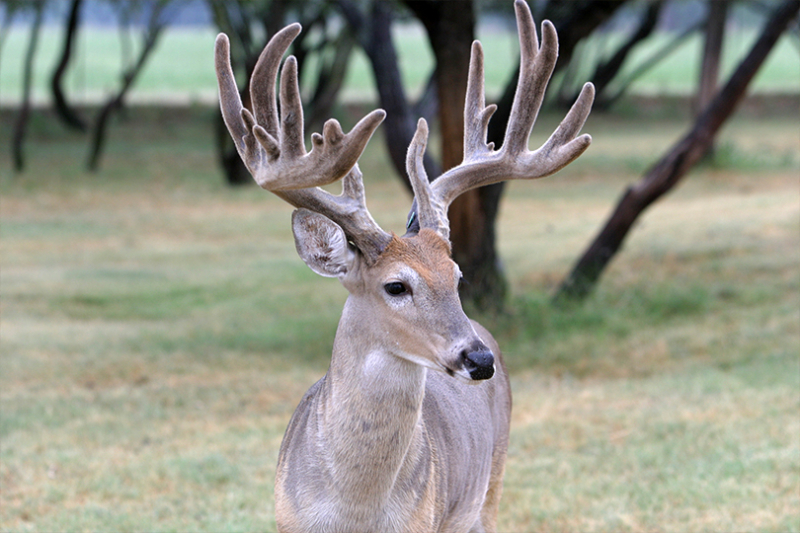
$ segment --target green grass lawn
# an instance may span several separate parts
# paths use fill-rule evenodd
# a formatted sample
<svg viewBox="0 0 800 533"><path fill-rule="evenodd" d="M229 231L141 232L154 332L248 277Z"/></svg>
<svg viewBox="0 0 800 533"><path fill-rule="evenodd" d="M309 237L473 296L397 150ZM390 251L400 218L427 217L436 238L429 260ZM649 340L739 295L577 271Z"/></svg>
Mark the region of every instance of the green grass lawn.
<svg viewBox="0 0 800 533"><path fill-rule="evenodd" d="M210 102L216 99L216 83L213 67L213 49L216 32L213 28L168 28L131 91L130 100L153 102ZM116 91L123 62L119 34L115 28L90 27L81 29L76 42L75 59L65 78L65 87L72 102L94 103ZM631 92L650 96L693 94L696 88L702 42L697 36L684 42L664 61L636 82ZM395 27L395 40L405 84L412 96L418 93L428 79L434 61L421 26L404 25ZM784 35L760 70L751 88L756 93L786 92L796 94L800 86L800 59L790 37ZM516 66L518 47L516 34L486 27L479 35L485 47L487 94L490 99L498 97ZM28 40L28 29L14 26L10 31L0 58L0 103L18 102L21 97L24 53ZM35 102L49 102L49 80L60 50L63 27L49 27L41 33L33 78ZM349 101L377 101L371 69L364 54L358 49L351 63L342 97ZM732 29L727 36L721 76L727 76L746 53L757 35L756 30ZM635 50L626 67L630 69L638 65L672 38L661 33ZM607 49L613 38L600 36L582 46L591 50L587 57ZM133 38L134 47L141 44Z"/></svg>
<svg viewBox="0 0 800 533"><path fill-rule="evenodd" d="M272 480L279 444L291 413L305 390L325 371L345 291L336 281L315 276L296 256L290 232L290 207L256 187L226 188L216 168L210 122L214 111L199 108L166 112L142 108L112 126L109 149L100 174L84 175L85 138L55 130L51 118L38 115L32 125L26 174L12 175L7 157L0 160L0 336L0 531L274 531ZM515 399L500 531L504 533L595 531L797 531L800 526L800 146L796 108L778 117L734 119L721 134L717 162L695 170L681 187L647 211L588 303L574 309L554 309L546 300L623 191L687 126L678 118L594 115L585 129L596 138L588 153L558 176L533 183L515 183L507 189L499 225L499 247L513 290L504 315L479 317L496 335L509 365ZM370 207L382 227L401 232L409 202L386 166L380 139L375 139L362 164ZM535 135L541 139L561 118L547 113ZM1 129L0 146L9 145L8 129Z"/></svg>

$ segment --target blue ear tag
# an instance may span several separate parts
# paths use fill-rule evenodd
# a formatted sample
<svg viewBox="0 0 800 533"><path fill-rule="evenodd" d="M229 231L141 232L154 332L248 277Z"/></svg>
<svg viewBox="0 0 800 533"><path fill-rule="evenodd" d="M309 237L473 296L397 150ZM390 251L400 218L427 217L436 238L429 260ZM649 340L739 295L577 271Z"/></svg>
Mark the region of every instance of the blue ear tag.
<svg viewBox="0 0 800 533"><path fill-rule="evenodd" d="M408 223L407 221L406 229L409 229L416 217L416 212L414 211L412 211L409 216Z"/></svg>

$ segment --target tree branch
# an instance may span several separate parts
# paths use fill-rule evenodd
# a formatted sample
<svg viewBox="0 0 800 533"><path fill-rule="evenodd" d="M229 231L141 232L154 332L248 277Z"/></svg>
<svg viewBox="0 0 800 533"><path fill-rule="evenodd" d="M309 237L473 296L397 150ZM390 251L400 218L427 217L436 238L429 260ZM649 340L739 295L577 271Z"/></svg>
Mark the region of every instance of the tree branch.
<svg viewBox="0 0 800 533"><path fill-rule="evenodd" d="M690 131L680 140L649 170L641 181L627 189L607 222L579 260L569 275L562 283L553 299L556 303L582 300L591 292L605 268L620 248L633 224L644 210L675 186L685 175L706 153L724 122L731 116L737 105L743 98L749 84L781 35L800 10L800 0L786 0L775 9L755 44L723 87L697 119Z"/></svg>

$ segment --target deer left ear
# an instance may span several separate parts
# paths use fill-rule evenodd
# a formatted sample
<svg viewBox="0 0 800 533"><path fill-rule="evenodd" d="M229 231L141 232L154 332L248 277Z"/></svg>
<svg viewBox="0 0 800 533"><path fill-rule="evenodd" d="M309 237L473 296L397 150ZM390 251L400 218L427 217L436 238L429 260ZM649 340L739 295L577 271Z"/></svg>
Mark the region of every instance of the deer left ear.
<svg viewBox="0 0 800 533"><path fill-rule="evenodd" d="M355 253L349 246L344 232L340 226L324 216L305 209L298 209L293 212L292 219L292 226L296 249L301 258L315 273L328 277L342 277L347 273L356 257Z"/></svg>

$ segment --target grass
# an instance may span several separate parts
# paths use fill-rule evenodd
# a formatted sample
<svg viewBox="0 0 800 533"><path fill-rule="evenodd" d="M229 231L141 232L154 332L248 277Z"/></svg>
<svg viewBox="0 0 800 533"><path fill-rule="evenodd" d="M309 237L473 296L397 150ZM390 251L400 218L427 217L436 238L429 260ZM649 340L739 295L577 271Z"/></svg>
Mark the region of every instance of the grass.
<svg viewBox="0 0 800 533"><path fill-rule="evenodd" d="M217 91L212 59L216 31L212 28L188 28L172 27L166 30L133 87L129 97L132 102L215 102ZM123 61L119 33L115 28L83 27L76 40L75 60L65 77L65 88L72 103L91 104L109 96L119 85ZM702 46L701 37L688 40L664 61L639 79L630 92L642 95L691 95L695 91ZM411 96L421 91L434 64L422 26L409 24L395 27L395 40L404 81ZM491 98L499 97L515 67L518 45L514 32L488 26L480 29L479 36L485 47L487 95ZM752 90L757 93L781 92L795 94L800 83L800 65L796 49L789 36L783 36L753 81ZM0 78L0 104L13 105L21 99L24 51L27 47L29 29L16 25L10 29L0 59L3 74ZM49 79L60 52L63 27L46 27L40 36L33 77L33 100L40 103L50 102ZM372 72L365 55L358 49L351 63L342 96L349 101L377 101ZM726 38L721 77L727 77L758 36L756 30L732 28ZM629 70L642 63L672 38L669 34L659 34L636 49L628 63ZM587 56L606 50L613 39L604 34L583 45L592 51ZM577 79L590 77L589 66L585 66L586 73ZM134 47L141 46L135 35Z"/></svg>
<svg viewBox="0 0 800 533"><path fill-rule="evenodd" d="M0 339L0 531L274 531L272 485L279 444L291 413L304 392L325 370L345 292L335 281L316 277L296 256L289 229L289 207L257 188L228 189L215 168L209 110L197 108L165 112L144 108L112 127L108 156L98 175L82 173L85 138L56 131L50 118L39 115L32 127L28 172L13 176L7 159L0 160ZM675 117L594 116L586 128L596 138L591 150L555 178L509 186L500 217L499 246L513 289L506 314L480 318L496 334L511 371L515 402L500 531L798 531L800 525L800 214L797 110L776 117L735 119L722 133L720 159L695 171L679 189L647 211L590 300L580 308L554 309L546 300L622 192L686 125ZM378 138L362 162L371 209L382 226L400 232L409 202L387 170ZM560 117L544 115L539 131L551 129ZM7 130L0 130L0 145L8 146Z"/></svg>

